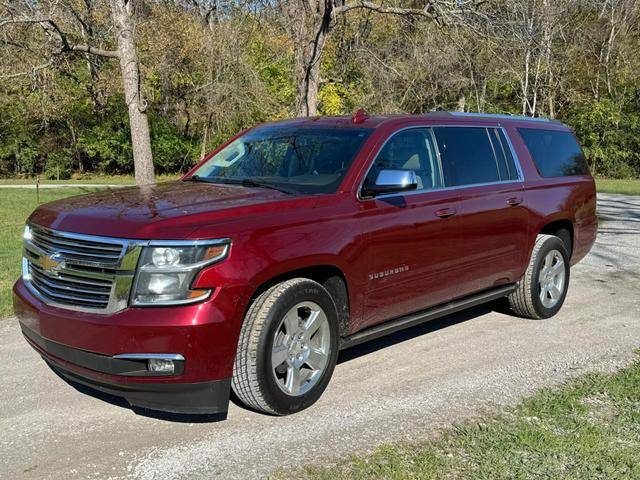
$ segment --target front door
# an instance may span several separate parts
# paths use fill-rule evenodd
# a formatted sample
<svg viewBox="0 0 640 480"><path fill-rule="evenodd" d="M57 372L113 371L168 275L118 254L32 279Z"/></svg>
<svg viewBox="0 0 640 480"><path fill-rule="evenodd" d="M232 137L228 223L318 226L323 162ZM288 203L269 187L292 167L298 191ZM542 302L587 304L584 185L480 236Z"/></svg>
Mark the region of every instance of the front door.
<svg viewBox="0 0 640 480"><path fill-rule="evenodd" d="M374 182L378 172L386 168L414 170L418 178L418 190L381 196L362 200L363 223L367 228L368 285L363 322L358 328L366 327L440 303L448 299L456 289L458 270L461 264L459 247L460 231L457 214L459 191L443 189L443 179L431 130L427 128L412 128L395 133L385 144L374 161L365 182Z"/></svg>

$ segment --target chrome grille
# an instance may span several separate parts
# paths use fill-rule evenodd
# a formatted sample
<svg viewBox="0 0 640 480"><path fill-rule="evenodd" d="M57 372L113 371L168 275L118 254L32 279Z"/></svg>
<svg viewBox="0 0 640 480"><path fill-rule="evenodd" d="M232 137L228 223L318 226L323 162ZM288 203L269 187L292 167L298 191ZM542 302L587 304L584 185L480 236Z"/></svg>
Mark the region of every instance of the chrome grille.
<svg viewBox="0 0 640 480"><path fill-rule="evenodd" d="M89 261L89 262L109 264L117 264L121 257L124 245L123 243L108 243L104 241L99 241L89 240L68 234L32 227L31 230L33 244L43 250L49 253L56 253L69 260Z"/></svg>
<svg viewBox="0 0 640 480"><path fill-rule="evenodd" d="M23 269L23 277L27 286L44 302L55 306L77 310L110 313L126 307L140 248L139 242L56 231L30 224L25 231Z"/></svg>
<svg viewBox="0 0 640 480"><path fill-rule="evenodd" d="M31 261L29 267L31 275L31 281L35 288L44 295L59 302L74 305L79 305L96 308L107 308L113 284L113 282L108 280L89 283L80 277L69 275L60 274L52 275Z"/></svg>

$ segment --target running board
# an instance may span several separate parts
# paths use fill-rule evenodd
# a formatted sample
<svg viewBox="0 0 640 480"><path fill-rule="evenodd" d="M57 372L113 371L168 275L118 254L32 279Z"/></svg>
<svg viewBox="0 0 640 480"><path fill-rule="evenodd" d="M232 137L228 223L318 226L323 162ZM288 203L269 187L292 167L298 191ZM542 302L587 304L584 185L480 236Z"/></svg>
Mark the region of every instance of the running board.
<svg viewBox="0 0 640 480"><path fill-rule="evenodd" d="M341 339L340 349L345 349L376 338L383 336L450 314L503 297L513 292L516 288L516 284L512 284L498 287L442 304L430 308L422 311L397 318L371 327Z"/></svg>

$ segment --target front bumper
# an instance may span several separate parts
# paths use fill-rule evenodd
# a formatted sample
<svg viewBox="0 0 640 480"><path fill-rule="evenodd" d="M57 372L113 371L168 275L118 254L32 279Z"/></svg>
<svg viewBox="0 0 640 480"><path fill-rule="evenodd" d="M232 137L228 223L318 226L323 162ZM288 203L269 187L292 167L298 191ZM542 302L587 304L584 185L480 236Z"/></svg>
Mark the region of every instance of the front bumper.
<svg viewBox="0 0 640 480"><path fill-rule="evenodd" d="M131 406L182 414L206 414L227 412L231 378L239 328L233 316L237 306L223 295L215 295L206 302L187 306L160 308L129 308L111 315L99 315L73 311L46 305L32 295L20 279L14 287L14 310L27 341L56 371L69 380L108 394L124 397ZM186 360L174 374L158 376L142 374L132 361L118 359L113 356L132 353L151 354L176 353Z"/></svg>
<svg viewBox="0 0 640 480"><path fill-rule="evenodd" d="M113 383L86 373L81 375L73 371L73 367L90 365L100 369L117 371L120 367L117 359L87 352L52 342L40 336L22 325L23 334L28 342L54 370L72 383L77 383L108 394L124 398L133 407L149 409L181 414L203 414L226 413L228 408L230 385L230 379L193 383ZM74 363L68 362L73 359Z"/></svg>

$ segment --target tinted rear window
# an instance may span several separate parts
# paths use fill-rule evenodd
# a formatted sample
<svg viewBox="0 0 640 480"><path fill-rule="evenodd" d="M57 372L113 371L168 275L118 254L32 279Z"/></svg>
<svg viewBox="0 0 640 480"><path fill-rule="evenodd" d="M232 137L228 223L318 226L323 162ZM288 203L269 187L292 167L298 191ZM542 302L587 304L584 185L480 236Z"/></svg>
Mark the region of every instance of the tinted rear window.
<svg viewBox="0 0 640 480"><path fill-rule="evenodd" d="M508 167L504 164L505 157L500 147L500 159L496 155L496 147L499 147L498 139L492 131L493 129L470 127L438 127L433 129L436 137L441 157L443 173L446 186L454 186L469 185L502 181L509 178ZM490 135L494 135L493 140Z"/></svg>
<svg viewBox="0 0 640 480"><path fill-rule="evenodd" d="M583 154L574 136L570 132L539 129L519 128L519 132L536 165L541 176L546 177L556 177L588 174L589 170Z"/></svg>

